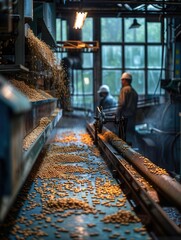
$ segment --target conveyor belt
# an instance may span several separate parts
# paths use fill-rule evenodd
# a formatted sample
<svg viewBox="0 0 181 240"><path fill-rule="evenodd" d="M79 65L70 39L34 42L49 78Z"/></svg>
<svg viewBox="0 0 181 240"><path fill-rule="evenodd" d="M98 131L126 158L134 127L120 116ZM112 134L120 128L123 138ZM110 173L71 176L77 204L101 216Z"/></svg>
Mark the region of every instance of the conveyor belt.
<svg viewBox="0 0 181 240"><path fill-rule="evenodd" d="M146 240L151 239L145 227L140 221L133 210L132 206L127 199L116 180L112 176L107 166L102 158L98 149L94 144L88 133L84 130L80 130L66 129L58 129L55 134L50 143L38 159L29 178L9 214L7 218L1 226L0 231L0 239L54 239L58 238L65 239L95 239L99 240L114 239L135 239Z"/></svg>
<svg viewBox="0 0 181 240"><path fill-rule="evenodd" d="M4 222L0 227L0 239L74 239L95 239L99 240L114 239L136 239L145 240L152 239L156 240L160 239L180 239L179 228L170 220L161 207L157 206L159 199L154 188L148 183L143 178L137 170L130 166L120 153L111 146L100 133L98 140L99 146L95 146L92 139L85 129L76 127L75 121L71 119L75 128L60 128L56 129L49 139L44 149L37 160L34 167L15 204ZM99 150L104 154L102 155Z"/></svg>
<svg viewBox="0 0 181 240"><path fill-rule="evenodd" d="M126 184L130 195L130 192L132 194L134 199L141 208L143 212L147 215L147 225L152 225L158 235L164 237L169 236L175 239L179 238L181 235L181 229L170 219L163 209L165 205L167 206L169 202L169 208L175 209L179 216L180 202L180 197L181 187L179 183L174 180L168 175L164 169L161 169L155 165L135 151L123 141L116 136L115 134L111 133L108 129L104 128L103 132L97 136L95 136L94 125L88 123L87 128L93 137L97 139L97 143L99 147L106 157L111 169L118 180L123 181L123 179ZM160 199L160 194L167 198ZM141 172L142 176L138 177ZM154 182L154 189L152 186ZM146 182L148 180L150 184Z"/></svg>

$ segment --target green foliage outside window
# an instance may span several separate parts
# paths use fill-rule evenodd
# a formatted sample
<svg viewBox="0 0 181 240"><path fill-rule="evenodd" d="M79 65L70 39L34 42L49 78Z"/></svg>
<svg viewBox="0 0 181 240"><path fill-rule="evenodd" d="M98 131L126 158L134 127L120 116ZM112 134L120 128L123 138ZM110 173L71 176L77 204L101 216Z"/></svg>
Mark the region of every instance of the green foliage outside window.
<svg viewBox="0 0 181 240"><path fill-rule="evenodd" d="M122 22L121 18L101 18L101 42L121 42L122 40Z"/></svg>
<svg viewBox="0 0 181 240"><path fill-rule="evenodd" d="M160 43L161 41L161 23L159 22L148 22L147 25L148 38L148 42Z"/></svg>
<svg viewBox="0 0 181 240"><path fill-rule="evenodd" d="M134 45L135 46L131 45L133 46L125 46L125 67L128 68L137 69L144 68L145 66L145 55L144 46Z"/></svg>
<svg viewBox="0 0 181 240"><path fill-rule="evenodd" d="M162 50L163 52L164 53L165 53L163 48L161 48L163 47L159 45L155 45L153 46L148 46L148 67L151 68L159 69L161 67L162 61ZM163 61L165 58L165 54L163 57Z"/></svg>
<svg viewBox="0 0 181 240"><path fill-rule="evenodd" d="M82 41L93 41L93 22L92 18L86 18L85 23L84 21L84 25L82 31Z"/></svg>
<svg viewBox="0 0 181 240"><path fill-rule="evenodd" d="M117 67L119 68L122 64L122 50L121 46L112 46L110 45L106 46L108 45L104 46L106 45L102 46L102 67L111 68L117 68Z"/></svg>

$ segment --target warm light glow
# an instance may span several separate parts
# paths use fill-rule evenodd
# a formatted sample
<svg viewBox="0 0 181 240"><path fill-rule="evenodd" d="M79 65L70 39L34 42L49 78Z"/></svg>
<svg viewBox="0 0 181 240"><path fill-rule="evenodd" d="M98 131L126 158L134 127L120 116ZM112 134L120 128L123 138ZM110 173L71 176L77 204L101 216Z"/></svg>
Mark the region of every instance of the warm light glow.
<svg viewBox="0 0 181 240"><path fill-rule="evenodd" d="M82 28L87 15L87 12L76 12L76 14L74 26L75 29L81 29Z"/></svg>

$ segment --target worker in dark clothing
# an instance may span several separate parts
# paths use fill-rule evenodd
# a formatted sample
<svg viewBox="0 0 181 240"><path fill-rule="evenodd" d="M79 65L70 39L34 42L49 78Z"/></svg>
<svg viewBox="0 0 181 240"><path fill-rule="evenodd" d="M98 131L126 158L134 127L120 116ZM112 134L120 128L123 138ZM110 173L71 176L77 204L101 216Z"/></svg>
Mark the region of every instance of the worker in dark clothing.
<svg viewBox="0 0 181 240"><path fill-rule="evenodd" d="M133 88L131 84L132 82L132 75L129 73L126 72L122 74L121 79L122 86L120 92L118 103L117 114L116 112L117 118L125 117L127 120L127 128L126 126L127 137L128 141L131 141L132 136L135 132L135 126L136 114L138 98L138 95L134 88Z"/></svg>
<svg viewBox="0 0 181 240"><path fill-rule="evenodd" d="M116 106L116 101L112 95L110 94L110 90L108 85L104 85L100 86L100 87L98 91L100 98L101 98L99 103L99 107L103 107L101 108L106 109L112 108Z"/></svg>

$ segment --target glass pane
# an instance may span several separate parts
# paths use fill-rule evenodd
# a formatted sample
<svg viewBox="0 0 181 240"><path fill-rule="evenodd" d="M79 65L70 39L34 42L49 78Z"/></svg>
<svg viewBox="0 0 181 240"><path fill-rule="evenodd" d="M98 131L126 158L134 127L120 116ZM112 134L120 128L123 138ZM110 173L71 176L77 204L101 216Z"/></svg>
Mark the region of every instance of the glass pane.
<svg viewBox="0 0 181 240"><path fill-rule="evenodd" d="M119 70L103 70L102 73L103 84L105 84L109 86L110 88L111 94L114 96L118 96L120 91L121 84L120 79L121 75L121 71Z"/></svg>
<svg viewBox="0 0 181 240"><path fill-rule="evenodd" d="M164 91L165 90L161 90L160 87L160 75L161 71L160 73L161 70L149 70L148 73L148 94L160 94L160 90L162 94ZM163 77L164 79L164 76Z"/></svg>
<svg viewBox="0 0 181 240"><path fill-rule="evenodd" d="M93 94L93 71L91 70L83 70L83 87L84 93L89 94Z"/></svg>
<svg viewBox="0 0 181 240"><path fill-rule="evenodd" d="M162 49L163 49L162 46L148 46L148 67L160 68L162 64ZM163 58L164 60L165 58L165 57Z"/></svg>
<svg viewBox="0 0 181 240"><path fill-rule="evenodd" d="M125 70L131 73L132 75L132 84L133 88L137 91L138 95L141 94L145 94L145 78L144 71L142 70Z"/></svg>
<svg viewBox="0 0 181 240"><path fill-rule="evenodd" d="M125 36L125 42L144 42L145 40L145 20L144 18L140 18L136 19L139 24L140 24L142 25L138 28L134 28L130 29L129 28L133 22L134 18L125 18L124 21L125 25L124 23L125 28L123 29L125 29L125 33L124 38Z"/></svg>
<svg viewBox="0 0 181 240"><path fill-rule="evenodd" d="M103 84L109 85L111 93L114 96L118 96L120 92L121 84L121 80L120 80L122 73L122 71L118 70L103 70ZM132 82L132 86L134 87L138 94L145 94L145 84L144 71L142 70L135 70L137 71L127 69L126 71L130 72L131 73L133 78Z"/></svg>
<svg viewBox="0 0 181 240"><path fill-rule="evenodd" d="M145 60L144 62L145 57L144 46L125 46L125 67L133 68L137 68L144 67L145 65Z"/></svg>
<svg viewBox="0 0 181 240"><path fill-rule="evenodd" d="M104 42L121 42L122 40L122 19L120 18L101 18L101 41Z"/></svg>
<svg viewBox="0 0 181 240"><path fill-rule="evenodd" d="M63 52L59 52L55 53L55 54L57 62L57 64L60 64L62 59L66 57L67 57L67 53L65 52L61 53Z"/></svg>
<svg viewBox="0 0 181 240"><path fill-rule="evenodd" d="M92 70L82 70L84 71L79 70L75 70L73 74L74 78L74 83L73 90L74 88L73 94L92 94L93 90L93 75Z"/></svg>
<svg viewBox="0 0 181 240"><path fill-rule="evenodd" d="M77 94L81 91L82 87L82 74L81 70L74 70L73 73L72 89L71 95L72 94Z"/></svg>
<svg viewBox="0 0 181 240"><path fill-rule="evenodd" d="M93 19L91 18L86 18L85 23L84 21L84 25L82 29L82 40L85 41L93 41Z"/></svg>
<svg viewBox="0 0 181 240"><path fill-rule="evenodd" d="M59 52L55 53L55 55L57 64L60 64L61 63L61 59L62 57L60 52Z"/></svg>
<svg viewBox="0 0 181 240"><path fill-rule="evenodd" d="M83 60L83 68L92 68L93 66L93 53L84 53L82 54Z"/></svg>
<svg viewBox="0 0 181 240"><path fill-rule="evenodd" d="M72 107L77 108L81 108L89 110L92 110L93 112L93 96L89 96L85 95L86 96L81 95L83 96L72 96Z"/></svg>
<svg viewBox="0 0 181 240"><path fill-rule="evenodd" d="M148 41L149 42L161 42L161 23L159 22L148 22L147 25Z"/></svg>
<svg viewBox="0 0 181 240"><path fill-rule="evenodd" d="M61 19L56 19L56 41L61 41Z"/></svg>
<svg viewBox="0 0 181 240"><path fill-rule="evenodd" d="M66 57L67 57L67 52L63 52L62 55L62 59Z"/></svg>
<svg viewBox="0 0 181 240"><path fill-rule="evenodd" d="M167 38L168 35L167 32L168 31L167 24L168 19L166 17L164 20L164 43L166 43L168 41Z"/></svg>
<svg viewBox="0 0 181 240"><path fill-rule="evenodd" d="M62 22L62 41L67 41L67 23L64 19Z"/></svg>
<svg viewBox="0 0 181 240"><path fill-rule="evenodd" d="M102 46L102 66L105 67L111 68L114 67L119 67L119 69L122 65L122 50L121 46L114 46L110 45L112 46Z"/></svg>

